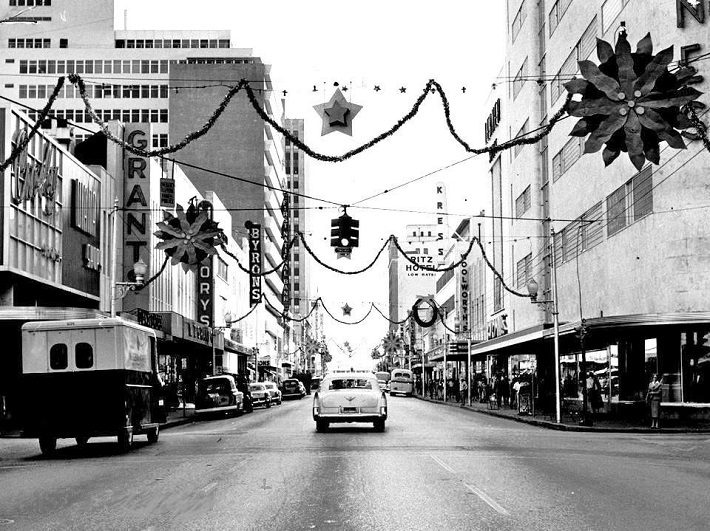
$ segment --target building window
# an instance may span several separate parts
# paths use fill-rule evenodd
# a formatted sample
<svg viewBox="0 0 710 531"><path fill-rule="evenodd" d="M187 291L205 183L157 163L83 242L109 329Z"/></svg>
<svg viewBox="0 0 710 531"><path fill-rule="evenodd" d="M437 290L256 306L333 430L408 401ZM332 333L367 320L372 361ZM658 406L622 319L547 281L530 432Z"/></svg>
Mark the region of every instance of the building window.
<svg viewBox="0 0 710 531"><path fill-rule="evenodd" d="M285 156L285 171L287 174L291 174L291 153L286 151Z"/></svg>
<svg viewBox="0 0 710 531"><path fill-rule="evenodd" d="M294 152L292 153L293 159L292 163L293 167L293 172L294 176L299 174L298 163L298 152Z"/></svg>
<svg viewBox="0 0 710 531"><path fill-rule="evenodd" d="M648 166L607 197L607 235L611 236L630 224L653 212L653 191L651 166Z"/></svg>
<svg viewBox="0 0 710 531"><path fill-rule="evenodd" d="M527 119L521 128L516 135L516 139L523 137L528 133L529 127L529 119ZM526 144L515 145L514 150L514 157L517 157L520 152L522 151Z"/></svg>
<svg viewBox="0 0 710 531"><path fill-rule="evenodd" d="M216 266L216 275L220 278L226 282L228 281L228 265L221 257L217 257Z"/></svg>
<svg viewBox="0 0 710 531"><path fill-rule="evenodd" d="M572 0L556 0L554 3L552 8L549 13L549 17L550 37L552 36L559 23L566 12Z"/></svg>
<svg viewBox="0 0 710 531"><path fill-rule="evenodd" d="M515 76L513 80L513 84L512 88L513 92L513 99L517 98L525 83L527 74L527 66L528 60L526 56L521 67Z"/></svg>
<svg viewBox="0 0 710 531"><path fill-rule="evenodd" d="M511 30L512 36L512 41L515 42L516 38L520 31L527 15L526 11L525 0L523 1L515 16L513 21Z"/></svg>
<svg viewBox="0 0 710 531"><path fill-rule="evenodd" d="M581 156L583 152L583 148L584 138L580 137L572 137L565 145L553 158L553 182L555 181L570 169Z"/></svg>
<svg viewBox="0 0 710 531"><path fill-rule="evenodd" d="M602 33L606 33L610 28L615 19L618 17L622 10L630 0L606 0L602 5L601 14L602 12Z"/></svg>
<svg viewBox="0 0 710 531"><path fill-rule="evenodd" d="M516 218L521 218L525 212L529 210L531 206L531 189L529 185L518 197L515 202Z"/></svg>
<svg viewBox="0 0 710 531"><path fill-rule="evenodd" d="M582 252L590 249L595 246L603 240L603 220L602 203L599 202L586 212L580 219L580 247Z"/></svg>
<svg viewBox="0 0 710 531"><path fill-rule="evenodd" d="M596 15L584 32L582 36L573 49L552 81L550 89L551 103L553 104L559 99L560 95L566 92L563 85L568 81L577 73L578 69L577 62L583 60L587 59L594 49L596 44L597 20Z"/></svg>
<svg viewBox="0 0 710 531"><path fill-rule="evenodd" d="M528 281L531 277L532 258L532 254L529 254L521 260L517 262L516 267L516 273L517 285L518 289L526 287Z"/></svg>

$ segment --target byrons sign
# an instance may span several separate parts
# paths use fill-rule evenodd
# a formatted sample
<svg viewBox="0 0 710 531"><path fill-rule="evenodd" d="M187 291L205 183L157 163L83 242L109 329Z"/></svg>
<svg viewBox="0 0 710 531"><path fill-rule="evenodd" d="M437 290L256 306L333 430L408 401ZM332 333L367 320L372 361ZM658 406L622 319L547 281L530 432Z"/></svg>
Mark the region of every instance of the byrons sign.
<svg viewBox="0 0 710 531"><path fill-rule="evenodd" d="M261 284L262 262L261 243L262 245L261 230L261 225L248 221L244 223L248 231L249 253L249 265L250 279L249 296L250 306L254 306L261 301L262 289Z"/></svg>

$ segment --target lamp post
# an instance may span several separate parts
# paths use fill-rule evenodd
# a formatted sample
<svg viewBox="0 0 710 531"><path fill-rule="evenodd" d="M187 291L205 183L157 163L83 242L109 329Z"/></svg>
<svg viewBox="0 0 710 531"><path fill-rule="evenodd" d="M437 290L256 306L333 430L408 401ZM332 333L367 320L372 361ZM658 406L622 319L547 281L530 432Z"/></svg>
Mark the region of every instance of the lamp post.
<svg viewBox="0 0 710 531"><path fill-rule="evenodd" d="M113 282L114 293L111 299L111 317L116 317L116 300L125 298L124 297L129 293L143 287L145 284L145 277L148 267L141 257L137 262L134 263L133 270L136 280L133 282ZM114 264L112 278L115 278L115 266Z"/></svg>
<svg viewBox="0 0 710 531"><path fill-rule="evenodd" d="M561 423L561 417L560 374L559 331L559 326L557 302L557 289L555 269L556 268L552 267L553 289L551 300L537 300L538 284L532 277L527 284L527 288L531 299L531 303L536 304L552 304L552 309L554 332L554 352L555 374L555 387L556 423Z"/></svg>
<svg viewBox="0 0 710 531"><path fill-rule="evenodd" d="M230 311L226 311L224 315L225 325L223 326L214 326L212 330L212 339L211 344L212 350L212 361L213 375L217 375L216 356L215 338L219 330L227 329L231 329L231 326L234 320Z"/></svg>

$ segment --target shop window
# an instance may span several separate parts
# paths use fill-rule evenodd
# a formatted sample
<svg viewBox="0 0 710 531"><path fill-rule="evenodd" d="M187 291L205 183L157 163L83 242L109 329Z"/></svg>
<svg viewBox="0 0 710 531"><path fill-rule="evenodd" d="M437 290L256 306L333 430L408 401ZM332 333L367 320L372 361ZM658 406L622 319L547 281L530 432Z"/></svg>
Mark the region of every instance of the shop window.
<svg viewBox="0 0 710 531"><path fill-rule="evenodd" d="M681 333L681 368L682 402L710 403L710 331Z"/></svg>
<svg viewBox="0 0 710 531"><path fill-rule="evenodd" d="M67 369L68 365L68 353L67 344L60 343L52 346L49 353L50 361L50 368L53 370L62 370Z"/></svg>
<svg viewBox="0 0 710 531"><path fill-rule="evenodd" d="M75 347L75 362L76 368L81 369L85 369L92 368L94 364L93 349L92 345L88 343L78 343Z"/></svg>

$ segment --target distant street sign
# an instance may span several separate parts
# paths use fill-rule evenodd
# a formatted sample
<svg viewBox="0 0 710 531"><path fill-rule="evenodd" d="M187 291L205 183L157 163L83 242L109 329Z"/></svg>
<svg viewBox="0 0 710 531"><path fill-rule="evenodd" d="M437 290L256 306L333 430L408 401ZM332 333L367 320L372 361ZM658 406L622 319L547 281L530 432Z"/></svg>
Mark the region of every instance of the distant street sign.
<svg viewBox="0 0 710 531"><path fill-rule="evenodd" d="M468 343L465 341L456 341L448 343L448 351L450 354L463 353L468 353Z"/></svg>

